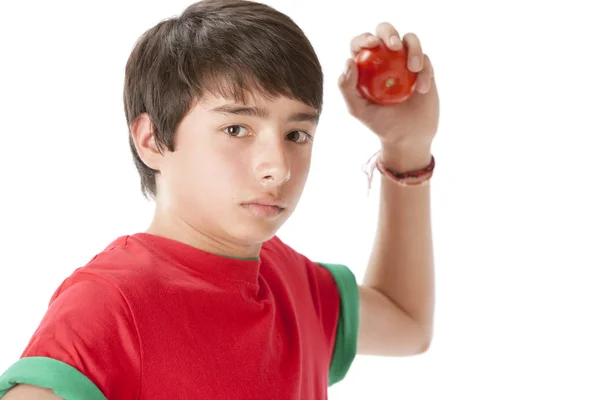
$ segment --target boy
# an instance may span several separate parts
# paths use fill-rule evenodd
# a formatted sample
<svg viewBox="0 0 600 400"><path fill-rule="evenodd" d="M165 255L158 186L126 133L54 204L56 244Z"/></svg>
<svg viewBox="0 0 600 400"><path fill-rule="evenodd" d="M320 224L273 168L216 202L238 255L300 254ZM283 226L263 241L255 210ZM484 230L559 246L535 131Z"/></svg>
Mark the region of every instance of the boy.
<svg viewBox="0 0 600 400"><path fill-rule="evenodd" d="M327 399L327 387L343 379L357 353L398 356L424 352L431 342L433 313L433 269L428 184L432 168L430 151L438 120L438 101L431 64L412 33L401 39L391 24L379 24L376 35L362 34L351 41L352 53L381 44L397 50L406 45L410 69L419 73L416 92L406 103L385 107L370 103L357 94L357 69L352 59L338 82L351 114L377 134L383 144L377 165L383 173L380 222L365 282L359 287L347 266L313 263L274 236L299 201L309 171L312 143L322 105L322 71L316 55L303 33L288 17L267 6L249 1L207 0L191 5L180 17L161 22L141 37L127 62L124 99L132 152L144 194L156 200L155 216L146 232L120 237L64 281L53 296L47 312L20 359L0 377L0 397L7 399ZM403 186L408 179L390 174L424 170L418 186Z"/></svg>

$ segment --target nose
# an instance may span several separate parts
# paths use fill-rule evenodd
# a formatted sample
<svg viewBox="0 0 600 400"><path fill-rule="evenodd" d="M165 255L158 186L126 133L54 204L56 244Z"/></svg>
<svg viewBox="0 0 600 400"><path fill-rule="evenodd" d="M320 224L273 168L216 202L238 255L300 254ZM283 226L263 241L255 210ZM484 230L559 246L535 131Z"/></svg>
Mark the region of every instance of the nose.
<svg viewBox="0 0 600 400"><path fill-rule="evenodd" d="M255 174L257 179L262 186L270 186L277 187L283 184L289 180L291 176L291 172L284 140L278 139L271 139L260 144L257 148Z"/></svg>

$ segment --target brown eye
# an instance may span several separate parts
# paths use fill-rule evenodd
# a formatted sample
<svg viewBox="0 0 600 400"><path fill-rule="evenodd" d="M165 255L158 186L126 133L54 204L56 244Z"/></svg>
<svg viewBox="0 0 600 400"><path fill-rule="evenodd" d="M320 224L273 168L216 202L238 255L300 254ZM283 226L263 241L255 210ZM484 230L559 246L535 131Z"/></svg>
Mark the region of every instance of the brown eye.
<svg viewBox="0 0 600 400"><path fill-rule="evenodd" d="M303 144L312 139L312 136L311 136L307 133L303 131L293 131L288 134L288 139L300 144Z"/></svg>
<svg viewBox="0 0 600 400"><path fill-rule="evenodd" d="M225 128L224 131L226 134L232 137L243 137L248 135L247 129L240 125L233 125Z"/></svg>

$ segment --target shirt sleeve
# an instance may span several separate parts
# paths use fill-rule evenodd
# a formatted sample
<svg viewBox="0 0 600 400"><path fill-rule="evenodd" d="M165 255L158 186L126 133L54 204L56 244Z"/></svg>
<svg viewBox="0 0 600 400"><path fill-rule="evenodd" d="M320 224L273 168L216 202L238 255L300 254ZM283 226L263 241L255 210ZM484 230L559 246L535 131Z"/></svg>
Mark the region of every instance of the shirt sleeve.
<svg viewBox="0 0 600 400"><path fill-rule="evenodd" d="M72 278L68 279L53 296L48 309L41 322L19 360L0 376L0 399L16 384L28 384L51 389L59 396L67 400L84 399L133 399L138 398L140 365L139 342L134 322L126 302L118 289L112 284L100 277L73 282Z"/></svg>
<svg viewBox="0 0 600 400"><path fill-rule="evenodd" d="M329 339L332 355L330 364L328 384L331 386L343 380L350 368L357 352L359 317L359 297L358 286L354 275L348 267L339 264L319 263L312 263L313 278L315 282L318 305L320 310L320 316L325 332Z"/></svg>

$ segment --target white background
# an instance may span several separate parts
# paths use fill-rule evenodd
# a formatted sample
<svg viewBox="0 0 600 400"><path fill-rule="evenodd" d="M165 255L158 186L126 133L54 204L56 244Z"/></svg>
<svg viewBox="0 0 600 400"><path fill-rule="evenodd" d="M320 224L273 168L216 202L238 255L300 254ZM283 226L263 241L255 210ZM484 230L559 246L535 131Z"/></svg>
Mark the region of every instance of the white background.
<svg viewBox="0 0 600 400"><path fill-rule="evenodd" d="M376 137L348 115L335 83L349 54L348 43L353 36L374 29L377 23L388 19L402 32L415 31L433 60L441 98L441 123L434 147L437 166L432 188L437 297L435 339L427 354L399 359L358 356L345 380L329 390L331 399L465 399L600 399L600 289L600 232L600 160L599 40L600 28L591 1L545 2L418 1L374 0L364 1L270 0L269 4L290 15L303 29L316 48L325 71L325 108L314 153L313 169L301 204L279 236L313 259L347 264L362 279L375 230L379 184L366 197L366 179L360 167L377 148ZM61 281L119 235L146 230L154 206L140 195L138 177L130 157L122 101L123 67L137 37L160 20L180 13L189 3L183 0L98 2L40 1L0 1L0 319L0 373L17 360L44 313L49 299Z"/></svg>

